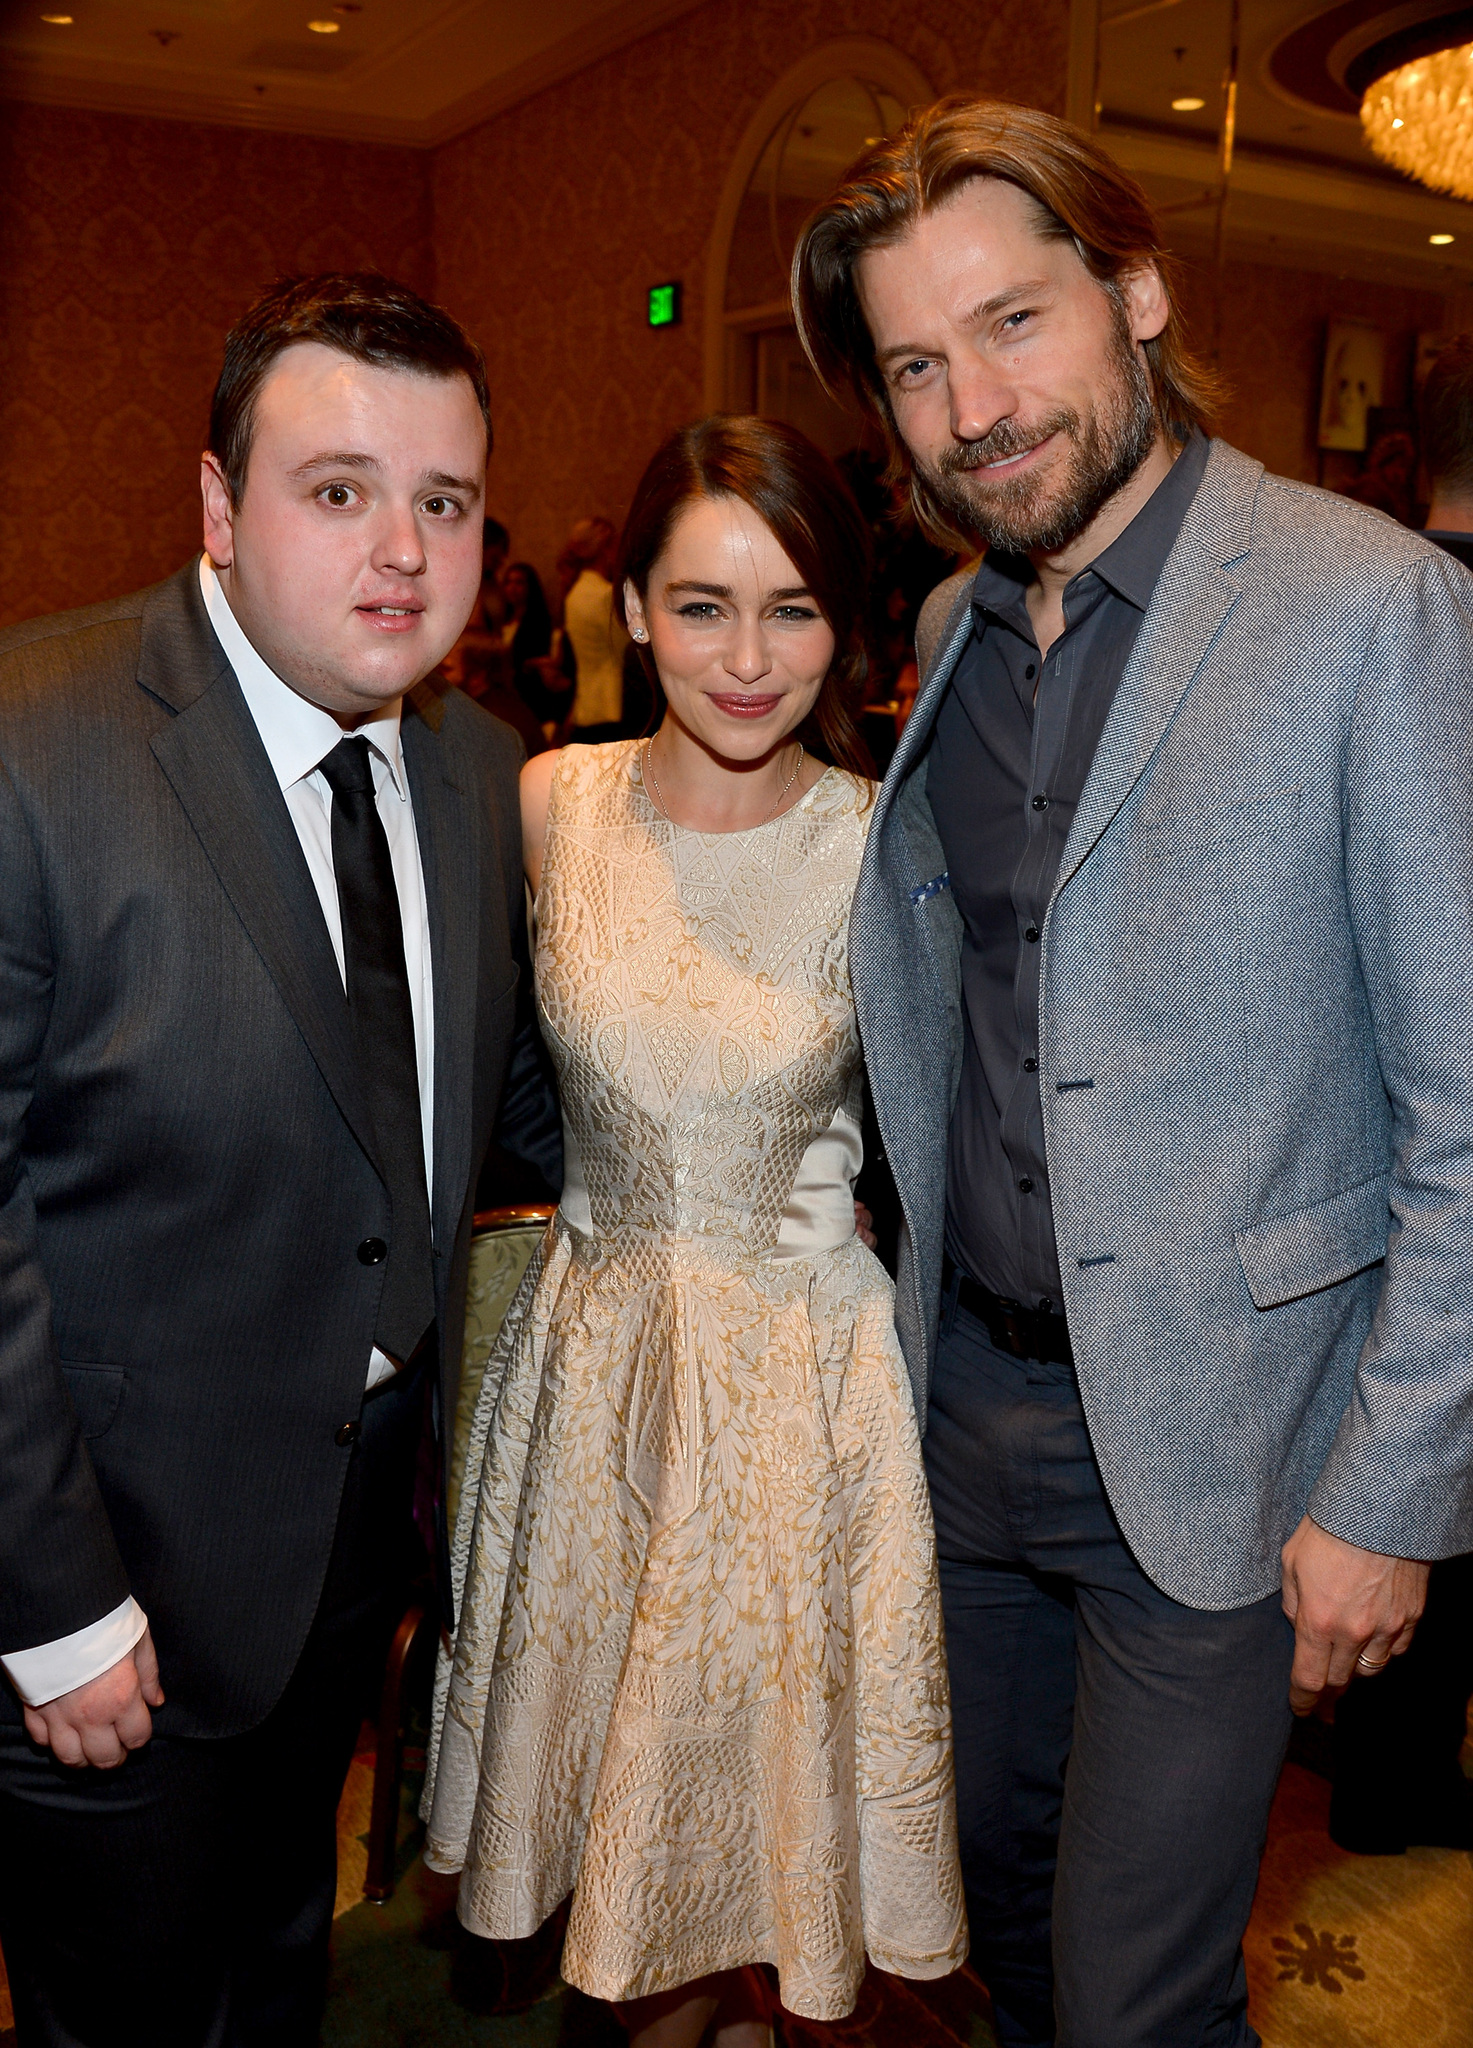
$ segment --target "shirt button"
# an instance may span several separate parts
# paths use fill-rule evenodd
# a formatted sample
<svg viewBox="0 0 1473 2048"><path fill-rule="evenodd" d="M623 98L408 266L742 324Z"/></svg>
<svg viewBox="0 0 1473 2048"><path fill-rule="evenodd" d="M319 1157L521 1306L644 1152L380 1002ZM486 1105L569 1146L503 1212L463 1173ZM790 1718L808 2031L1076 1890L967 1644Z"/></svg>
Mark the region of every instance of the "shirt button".
<svg viewBox="0 0 1473 2048"><path fill-rule="evenodd" d="M1038 1061L1032 1057L1024 1058L1023 1064L1024 1072L1033 1073L1037 1071Z"/></svg>
<svg viewBox="0 0 1473 2048"><path fill-rule="evenodd" d="M380 1238L371 1236L364 1239L358 1246L356 1255L360 1263L366 1266L372 1266L382 1262L388 1257L388 1247L385 1241Z"/></svg>
<svg viewBox="0 0 1473 2048"><path fill-rule="evenodd" d="M1049 799L1045 793L1040 792L1032 798L1032 810L1041 811L1048 809Z"/></svg>
<svg viewBox="0 0 1473 2048"><path fill-rule="evenodd" d="M348 1447L357 1442L361 1433L360 1422L353 1420L344 1423L335 1431L334 1440L339 1447Z"/></svg>
<svg viewBox="0 0 1473 2048"><path fill-rule="evenodd" d="M1018 1182L1018 1187L1020 1191L1026 1194L1032 1192L1034 1184L1031 1178L1024 1176Z"/></svg>
<svg viewBox="0 0 1473 2048"><path fill-rule="evenodd" d="M1039 928L1035 925L1030 924L1025 930L1024 935L1025 940L1030 943L1036 943L1040 936Z"/></svg>

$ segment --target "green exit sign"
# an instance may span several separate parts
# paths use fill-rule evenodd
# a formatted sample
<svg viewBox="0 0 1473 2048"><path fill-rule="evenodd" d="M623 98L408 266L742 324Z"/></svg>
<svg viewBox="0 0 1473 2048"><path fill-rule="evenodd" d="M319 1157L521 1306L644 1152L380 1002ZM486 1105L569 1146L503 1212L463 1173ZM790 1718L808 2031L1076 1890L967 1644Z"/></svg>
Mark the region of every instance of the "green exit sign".
<svg viewBox="0 0 1473 2048"><path fill-rule="evenodd" d="M668 282L649 287L647 312L648 324L651 328L668 327L679 323L681 319L681 284L677 282Z"/></svg>

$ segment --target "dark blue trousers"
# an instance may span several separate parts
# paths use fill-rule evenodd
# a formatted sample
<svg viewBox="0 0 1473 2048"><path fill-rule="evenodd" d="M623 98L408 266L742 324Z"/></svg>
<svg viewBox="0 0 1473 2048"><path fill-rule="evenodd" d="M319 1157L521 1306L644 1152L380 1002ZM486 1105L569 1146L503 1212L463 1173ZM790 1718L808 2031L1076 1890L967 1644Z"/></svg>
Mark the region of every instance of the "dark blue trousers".
<svg viewBox="0 0 1473 2048"><path fill-rule="evenodd" d="M1290 1724L1287 1691L1294 1639L1276 1596L1227 1613L1192 1610L1158 1591L1130 1555L1105 1496L1071 1368L1009 1357L953 1299L945 1308L924 1449L936 1520L955 1731L959 1825L975 1966L992 1993L1000 2041L1014 2048L1234 2048L1259 2042L1247 2019L1242 1940Z"/></svg>

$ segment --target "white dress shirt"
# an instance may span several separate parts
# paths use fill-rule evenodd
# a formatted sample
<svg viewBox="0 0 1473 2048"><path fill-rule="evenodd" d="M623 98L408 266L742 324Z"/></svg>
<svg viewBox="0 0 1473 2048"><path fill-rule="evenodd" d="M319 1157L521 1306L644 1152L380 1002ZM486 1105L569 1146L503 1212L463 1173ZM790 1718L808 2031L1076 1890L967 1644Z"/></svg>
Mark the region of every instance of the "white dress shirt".
<svg viewBox="0 0 1473 2048"><path fill-rule="evenodd" d="M332 857L330 787L317 766L345 735L335 718L285 684L264 662L235 618L207 557L200 558L200 586L212 627L234 671L279 784L311 874L346 988L341 916ZM432 1193L434 1016L428 915L422 867L400 737L402 699L395 699L354 730L369 741L377 807L388 841L399 900L417 1058L427 1187ZM0 1662L25 1702L38 1706L101 1675L135 1646L148 1623L131 1595L108 1615L62 1639L1 1657ZM366 1384L370 1389L393 1376L397 1364L375 1346L367 1363Z"/></svg>

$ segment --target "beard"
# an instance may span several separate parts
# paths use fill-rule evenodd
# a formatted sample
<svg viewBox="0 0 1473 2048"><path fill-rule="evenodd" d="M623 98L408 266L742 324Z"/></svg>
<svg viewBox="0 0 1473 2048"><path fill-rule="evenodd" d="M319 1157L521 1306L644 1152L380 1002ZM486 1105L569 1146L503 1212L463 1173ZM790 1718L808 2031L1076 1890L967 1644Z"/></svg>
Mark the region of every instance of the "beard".
<svg viewBox="0 0 1473 2048"><path fill-rule="evenodd" d="M934 465L918 464L920 482L949 524L994 549L1014 554L1056 553L1070 544L1138 470L1157 439L1158 423L1149 376L1130 338L1123 313L1117 308L1108 360L1112 374L1106 391L1086 415L1064 405L1031 421L1002 419L984 438L954 444ZM1062 435L1066 445L1063 475L1032 473L992 480L984 466L1028 450L1052 435Z"/></svg>

